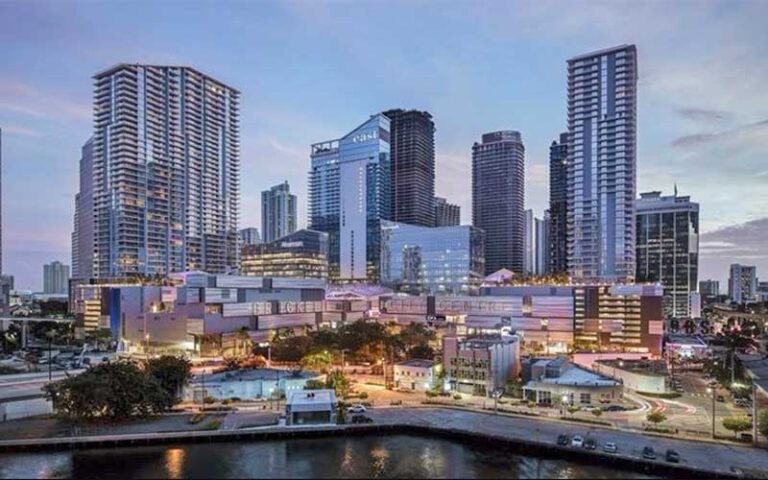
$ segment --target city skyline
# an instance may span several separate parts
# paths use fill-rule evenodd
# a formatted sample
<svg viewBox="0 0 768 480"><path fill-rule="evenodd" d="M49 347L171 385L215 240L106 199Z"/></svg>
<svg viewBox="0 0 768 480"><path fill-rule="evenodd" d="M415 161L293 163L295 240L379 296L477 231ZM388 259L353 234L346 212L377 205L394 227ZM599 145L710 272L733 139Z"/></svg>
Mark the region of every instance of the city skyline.
<svg viewBox="0 0 768 480"><path fill-rule="evenodd" d="M258 195L263 189L287 178L298 196L299 229L306 226L306 176L310 144L320 138L331 138L361 118L389 108L413 108L432 112L436 127L436 194L461 205L463 223L469 223L471 143L481 134L495 128L520 130L526 142L526 206L540 215L548 204L547 153L550 142L564 129L566 60L572 56L624 43L636 43L641 64L639 84L637 191L670 190L673 180L702 207L701 278L727 279L729 263L757 264L759 273L768 270L766 254L758 250L768 226L761 209L768 196L763 186L766 172L760 170L759 144L766 136L765 100L757 94L768 62L749 56L767 34L757 29L764 4L741 4L731 9L714 3L692 11L675 4L661 13L640 5L635 20L618 19L619 11L606 4L590 5L567 20L550 16L561 3L551 2L523 9L520 22L531 22L516 35L500 29L496 22L515 10L480 8L470 15L479 22L481 37L456 48L449 58L426 46L387 60L386 67L413 66L368 84L354 74L340 82L337 70L376 64L349 43L356 30L330 37L319 33L323 26L353 24L364 11L345 5L346 15L333 15L340 6L275 5L243 6L235 10L269 16L279 25L289 25L294 38L286 47L291 58L324 48L340 48L350 56L337 59L309 75L287 65L266 74L276 54L268 51L269 40L278 38L279 27L270 26L248 37L264 56L243 67L231 57L247 51L238 39L234 54L200 48L204 37L192 46L179 46L180 32L156 33L139 42L124 41L142 36L126 27L134 12L122 5L74 5L64 9L51 4L0 6L2 28L4 73L0 77L0 125L4 130L4 221L6 271L16 276L18 288L39 290L39 267L51 258L68 258L80 148L91 136L91 75L119 62L177 63L199 69L243 91L242 116L242 190L240 227L260 224ZM681 34L668 30L682 14L712 25L706 41L696 43L698 32L688 32L686 38L695 47L693 56L667 53L659 46ZM176 14L188 16L192 27L212 16L243 32L234 12L180 12L161 4L157 13L160 19ZM513 46L504 58L526 60L526 69L492 58L501 47ZM596 10L604 21L587 36L577 34ZM535 35L536 25L547 25L546 33L529 47L515 42ZM100 29L115 30L122 25L121 45L112 45ZM465 20L447 11L437 17L459 28ZM735 35L727 49L708 48L725 35ZM460 65L477 60L486 66L473 73ZM326 91L322 100L309 98L318 84ZM499 78L478 93L477 86L493 75ZM45 73L64 62L68 66L53 77ZM364 10L387 16L386 9L373 5ZM32 65L25 61L32 48L40 61ZM412 64L414 54L429 59L426 65ZM414 17L421 18L432 11L414 8ZM318 40L316 46L303 44L307 35ZM397 31L410 31L411 24L396 24ZM684 92L688 103L681 104L674 94ZM41 192L32 202L24 194L29 191ZM99 37L97 48L81 48ZM93 18L110 17L96 28ZM496 106L482 100L499 96ZM42 170L50 173L42 178L33 174ZM685 78L695 72L695 85ZM297 61L285 64L309 66ZM456 40L469 40L463 33Z"/></svg>

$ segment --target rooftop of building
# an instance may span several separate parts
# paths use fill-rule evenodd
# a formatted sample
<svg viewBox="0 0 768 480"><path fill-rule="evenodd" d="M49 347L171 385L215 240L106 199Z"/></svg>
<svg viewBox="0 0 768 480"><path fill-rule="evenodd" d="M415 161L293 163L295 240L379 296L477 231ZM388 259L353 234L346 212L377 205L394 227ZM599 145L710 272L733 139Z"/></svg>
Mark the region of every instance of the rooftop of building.
<svg viewBox="0 0 768 480"><path fill-rule="evenodd" d="M111 66L95 73L92 77L94 79L110 74L118 70L128 67L141 67L164 68L176 68L190 70L215 82L239 94L240 90L229 85L213 76L202 71L197 68L185 65L166 65L148 64L123 62Z"/></svg>
<svg viewBox="0 0 768 480"><path fill-rule="evenodd" d="M635 45L629 44L623 44L618 46L610 47L578 55L573 57L568 60L569 63L575 61L591 57L605 55L627 49L635 50L636 49Z"/></svg>
<svg viewBox="0 0 768 480"><path fill-rule="evenodd" d="M595 363L606 366L630 372L653 376L667 376L668 372L666 361L660 360L634 360L612 359L610 360L596 360Z"/></svg>
<svg viewBox="0 0 768 480"><path fill-rule="evenodd" d="M370 284L356 283L358 284L328 285L326 293L326 299L330 300L357 299L363 300L372 297L385 296L394 294L393 290L376 284Z"/></svg>
<svg viewBox="0 0 768 480"><path fill-rule="evenodd" d="M317 373L309 371L294 371L265 368L260 369L243 369L226 371L208 374L203 377L202 375L195 375L192 380L192 383L230 382L253 381L274 381L278 379L301 380L316 378Z"/></svg>
<svg viewBox="0 0 768 480"><path fill-rule="evenodd" d="M437 363L433 360L421 359L408 359L410 360L403 361L396 364L398 366L403 366L419 368L431 368Z"/></svg>
<svg viewBox="0 0 768 480"><path fill-rule="evenodd" d="M534 384L538 383L587 387L591 386L598 387L603 387L618 386L621 382L569 362L565 357L558 357L551 360L543 360L539 362L546 362L540 366L548 367L550 363L554 363L552 366L562 367L562 360L565 360L568 365L562 373L557 377L548 377L544 376L530 380L529 384Z"/></svg>
<svg viewBox="0 0 768 480"><path fill-rule="evenodd" d="M489 335L481 335L468 338L459 341L459 345L463 348L486 348L494 345L512 343L519 341L519 337L512 335L499 335L491 334Z"/></svg>
<svg viewBox="0 0 768 480"><path fill-rule="evenodd" d="M336 403L335 391L331 389L324 389L320 390L299 390L289 391L286 404L293 410L310 410L314 408L321 407L326 408Z"/></svg>
<svg viewBox="0 0 768 480"><path fill-rule="evenodd" d="M666 335L666 343L676 345L683 345L703 348L707 346L706 342L698 335L674 334L671 333Z"/></svg>

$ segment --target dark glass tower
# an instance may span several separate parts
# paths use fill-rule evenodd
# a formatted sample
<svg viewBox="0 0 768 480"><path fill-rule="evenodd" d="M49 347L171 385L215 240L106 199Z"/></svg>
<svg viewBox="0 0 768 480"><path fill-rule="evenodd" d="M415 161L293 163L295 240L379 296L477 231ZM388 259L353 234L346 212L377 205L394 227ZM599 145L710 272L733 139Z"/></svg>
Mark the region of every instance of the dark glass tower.
<svg viewBox="0 0 768 480"><path fill-rule="evenodd" d="M390 119L391 173L391 203L392 212L390 216L393 221L431 227L435 222L434 200L435 184L435 160L434 137L435 128L431 113L415 110L392 109L382 113Z"/></svg>
<svg viewBox="0 0 768 480"><path fill-rule="evenodd" d="M690 293L696 292L698 276L699 218L699 205L686 196L661 196L660 192L642 193L636 204L637 252L636 279L640 282L660 282L664 288L664 313L667 318L686 318L691 316L690 307Z"/></svg>
<svg viewBox="0 0 768 480"><path fill-rule="evenodd" d="M481 143L475 143L472 148L472 219L473 225L485 231L486 275L505 267L517 273L523 273L524 226L524 146L519 132L507 130L483 134Z"/></svg>
<svg viewBox="0 0 768 480"><path fill-rule="evenodd" d="M550 147L549 168L549 189L550 193L549 206L550 219L549 226L549 271L553 273L562 273L567 272L567 177L568 133L560 133L559 142L553 141Z"/></svg>

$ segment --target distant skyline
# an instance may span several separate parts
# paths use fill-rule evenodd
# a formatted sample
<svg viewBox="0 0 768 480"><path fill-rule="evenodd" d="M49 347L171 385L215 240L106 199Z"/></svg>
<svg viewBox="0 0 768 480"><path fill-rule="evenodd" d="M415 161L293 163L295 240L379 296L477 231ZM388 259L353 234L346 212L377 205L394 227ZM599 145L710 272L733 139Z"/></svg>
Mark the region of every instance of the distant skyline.
<svg viewBox="0 0 768 480"><path fill-rule="evenodd" d="M768 198L768 97L765 93L768 2L578 2L555 1L523 2L222 2L152 3L152 22L147 22L147 4L131 2L0 2L0 126L3 130L3 240L5 273L15 275L17 289L42 290L41 265L55 259L70 264L70 243L81 146L92 133L92 75L119 62L136 62L189 65L241 90L241 228L260 226L260 191L287 179L298 198L298 228L306 227L310 143L336 136L369 115L392 108L429 110L436 125L436 194L461 205L463 223L470 223L471 144L484 132L506 129L521 131L526 147L526 206L540 215L548 203L548 147L566 127L566 60L575 55L628 42L638 45L638 191L659 190L671 195L675 181L680 193L701 204L700 279L715 278L727 285L728 265L735 262L758 266L758 275L767 278Z"/></svg>

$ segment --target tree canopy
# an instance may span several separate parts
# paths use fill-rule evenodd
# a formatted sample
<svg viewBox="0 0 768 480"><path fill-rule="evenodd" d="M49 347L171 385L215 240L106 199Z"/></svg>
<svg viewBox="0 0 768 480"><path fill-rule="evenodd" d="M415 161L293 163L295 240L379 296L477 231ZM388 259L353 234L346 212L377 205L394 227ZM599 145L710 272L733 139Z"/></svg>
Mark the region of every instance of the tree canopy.
<svg viewBox="0 0 768 480"><path fill-rule="evenodd" d="M747 417L727 417L722 420L722 424L724 428L730 431L734 432L735 435L741 432L750 430L752 427L752 421Z"/></svg>
<svg viewBox="0 0 768 480"><path fill-rule="evenodd" d="M145 416L158 413L168 408L171 401L167 392L156 378L132 363L123 361L111 363L104 363L91 367L81 374L50 383L43 387L46 399L51 400L55 411L62 416L75 420L86 420L102 417L118 420L138 416Z"/></svg>
<svg viewBox="0 0 768 480"><path fill-rule="evenodd" d="M187 359L181 357L171 356L162 356L158 358L150 359L146 364L146 372L157 381L166 393L166 401L164 404L165 408L170 408L177 402L180 392L189 380L190 376L191 364Z"/></svg>

